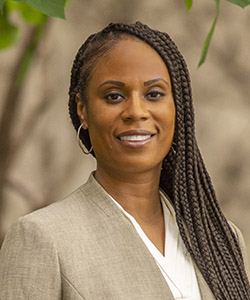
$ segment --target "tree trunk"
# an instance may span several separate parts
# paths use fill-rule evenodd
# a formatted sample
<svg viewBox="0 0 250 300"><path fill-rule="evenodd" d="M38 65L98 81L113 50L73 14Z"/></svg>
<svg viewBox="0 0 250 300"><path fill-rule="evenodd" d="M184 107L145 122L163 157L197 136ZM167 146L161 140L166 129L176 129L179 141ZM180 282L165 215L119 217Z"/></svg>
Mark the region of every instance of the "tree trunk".
<svg viewBox="0 0 250 300"><path fill-rule="evenodd" d="M0 246L4 237L3 226L4 196L4 188L6 184L13 159L13 154L17 152L15 148L14 134L16 115L21 105L22 99L21 94L28 70L35 54L47 24L47 18L45 18L43 23L29 28L26 40L21 49L20 54L16 62L5 97L3 101L2 115L0 121L0 192Z"/></svg>

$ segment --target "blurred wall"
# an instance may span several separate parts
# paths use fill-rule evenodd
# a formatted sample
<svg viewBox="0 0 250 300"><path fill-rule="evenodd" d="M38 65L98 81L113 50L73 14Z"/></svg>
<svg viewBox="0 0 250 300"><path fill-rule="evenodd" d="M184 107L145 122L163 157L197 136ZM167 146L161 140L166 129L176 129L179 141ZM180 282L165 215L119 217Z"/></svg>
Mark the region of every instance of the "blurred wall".
<svg viewBox="0 0 250 300"><path fill-rule="evenodd" d="M197 70L197 66L203 43L212 23L215 13L215 5L213 1L196 1L191 11L187 14L183 1L149 0L126 1L104 0L72 0L70 6L66 11L67 20L52 19L50 23L30 72L22 94L22 105L19 109L18 118L14 120L16 135L20 133L23 122L39 101L47 101L47 109L37 115L33 130L17 153L10 175L10 184L5 190L5 199L2 214L4 218L3 230L6 230L17 217L44 205L62 198L85 181L90 171L95 168L95 160L89 156L84 156L78 148L75 138L75 133L68 118L67 106L70 71L73 59L81 43L92 33L101 29L109 23L119 21L131 23L139 20L157 29L168 32L177 44L186 59L191 74L196 114L196 129L200 148L213 181L221 205L227 217L239 226L244 234L250 255L250 143L249 135L250 127L249 119L250 111L250 40L249 36L250 20L250 8L243 9L222 0L220 17L205 65ZM8 51L1 53L0 70L1 75L0 88L0 97L4 97L5 89L11 77L11 72L19 49L18 45Z"/></svg>

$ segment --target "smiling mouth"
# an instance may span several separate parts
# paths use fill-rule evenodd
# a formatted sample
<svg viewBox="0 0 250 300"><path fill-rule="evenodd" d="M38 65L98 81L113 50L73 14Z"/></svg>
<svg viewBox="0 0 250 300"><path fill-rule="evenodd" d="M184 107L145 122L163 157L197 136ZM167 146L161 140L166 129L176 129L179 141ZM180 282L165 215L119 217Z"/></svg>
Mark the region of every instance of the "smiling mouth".
<svg viewBox="0 0 250 300"><path fill-rule="evenodd" d="M143 141L148 139L152 136L154 135L130 135L126 136L118 137L121 141L130 141L134 142L139 141Z"/></svg>
<svg viewBox="0 0 250 300"><path fill-rule="evenodd" d="M117 135L116 137L120 142L122 145L127 147L135 149L135 148L139 148L143 147L151 142L153 138L157 133L148 130L138 129L136 130L132 130L124 131Z"/></svg>

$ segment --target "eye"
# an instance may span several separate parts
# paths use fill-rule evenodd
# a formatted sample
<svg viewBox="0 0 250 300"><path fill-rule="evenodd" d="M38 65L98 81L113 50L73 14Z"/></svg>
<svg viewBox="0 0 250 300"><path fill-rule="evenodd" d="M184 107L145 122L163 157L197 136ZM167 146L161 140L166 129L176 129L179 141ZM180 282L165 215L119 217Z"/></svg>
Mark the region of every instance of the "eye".
<svg viewBox="0 0 250 300"><path fill-rule="evenodd" d="M161 91L156 90L152 90L154 91L151 91L146 94L146 98L149 100L157 100L165 96L165 93Z"/></svg>
<svg viewBox="0 0 250 300"><path fill-rule="evenodd" d="M106 94L104 98L110 102L119 102L123 100L124 99L124 95L120 94L122 93L115 92L111 92L107 94Z"/></svg>

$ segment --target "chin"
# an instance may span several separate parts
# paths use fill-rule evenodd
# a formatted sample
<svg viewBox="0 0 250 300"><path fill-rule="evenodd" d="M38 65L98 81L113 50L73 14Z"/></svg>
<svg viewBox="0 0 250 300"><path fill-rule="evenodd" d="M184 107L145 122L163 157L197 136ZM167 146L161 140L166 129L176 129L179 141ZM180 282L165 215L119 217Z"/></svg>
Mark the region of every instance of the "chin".
<svg viewBox="0 0 250 300"><path fill-rule="evenodd" d="M156 164L154 163L149 163L149 161L145 158L142 160L139 159L135 160L125 161L121 163L121 162L116 164L117 167L118 165L121 172L123 172L135 174L136 173L141 173L146 172L144 173L161 170L161 161Z"/></svg>

